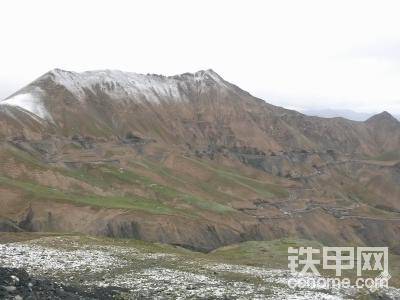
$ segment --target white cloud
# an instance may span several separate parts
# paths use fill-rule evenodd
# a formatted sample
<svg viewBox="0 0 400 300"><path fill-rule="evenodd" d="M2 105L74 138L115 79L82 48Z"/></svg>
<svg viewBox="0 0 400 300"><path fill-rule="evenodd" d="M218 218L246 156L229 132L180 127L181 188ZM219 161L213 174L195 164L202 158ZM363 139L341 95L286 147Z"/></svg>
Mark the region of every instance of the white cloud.
<svg viewBox="0 0 400 300"><path fill-rule="evenodd" d="M398 16L400 5L399 1L322 1L318 0L288 1L235 1L221 0L191 1L183 0L155 1L47 0L26 1L16 0L3 0L0 4L0 34L2 41L0 49L0 80L1 84L0 97L4 97L13 92L16 85L21 86L50 69L57 67L78 71L108 68L147 73L174 74L201 69L212 68L226 78L252 93L273 103L293 107L308 108L315 107L348 108L361 111L380 111L384 109L400 113L400 63L397 48L400 43L400 20Z"/></svg>

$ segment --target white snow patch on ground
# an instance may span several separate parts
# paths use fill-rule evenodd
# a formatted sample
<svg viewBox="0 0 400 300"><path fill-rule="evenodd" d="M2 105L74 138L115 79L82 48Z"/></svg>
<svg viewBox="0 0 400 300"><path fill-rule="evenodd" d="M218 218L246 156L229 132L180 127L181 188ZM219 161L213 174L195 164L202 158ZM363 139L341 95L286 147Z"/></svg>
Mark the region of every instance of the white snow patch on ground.
<svg viewBox="0 0 400 300"><path fill-rule="evenodd" d="M0 105L5 105L18 107L42 119L49 119L50 115L44 105L41 99L37 96L32 93L21 93L23 94L18 94L12 97L7 99L0 102Z"/></svg>
<svg viewBox="0 0 400 300"><path fill-rule="evenodd" d="M97 245L81 245L77 243L72 239L54 238L41 238L38 244L28 243L20 243L0 244L0 265L5 267L26 268L33 274L37 274L58 271L65 273L75 273L87 268L92 273L102 272L111 268L118 268L126 266L128 262L125 258L131 257L137 260L154 260L166 258L170 260L174 260L175 256L171 254L159 253L143 253L132 247L111 246ZM49 243L51 240L56 245L66 245L63 243L68 243L68 249L46 247L39 244L42 243Z"/></svg>
<svg viewBox="0 0 400 300"><path fill-rule="evenodd" d="M46 273L49 271L61 271L67 274L76 272L82 270L82 268L90 270L91 273L99 272L111 267L123 266L123 261L104 251L94 250L78 250L68 251L42 247L35 245L17 244L0 245L0 265L4 267L25 268L33 274L39 274Z"/></svg>
<svg viewBox="0 0 400 300"><path fill-rule="evenodd" d="M131 293L147 297L158 295L160 300L170 296L177 299L191 299L197 297L201 299L226 299L272 299L281 300L285 299L308 300L312 299L325 300L340 300L345 298L340 295L334 295L318 291L308 290L292 290L284 286L273 286L265 281L265 284L256 284L231 280L220 279L215 276L209 276L202 274L195 274L191 272L156 267L143 270L140 272L134 272L107 279L96 285L107 286L118 286L130 289Z"/></svg>
<svg viewBox="0 0 400 300"><path fill-rule="evenodd" d="M159 267L154 267L138 272L134 272L118 276L105 281L103 285L120 286L130 289L132 293L140 293L145 296L153 295L158 293L162 297L166 297L173 294L173 298L184 299L195 297L203 299L207 299L211 297L220 297L227 295L234 297L240 296L243 297L247 296L246 299L254 299L255 288L250 284L232 281L229 282L215 278L200 274L196 274L189 272ZM263 297L259 299L265 299Z"/></svg>
<svg viewBox="0 0 400 300"><path fill-rule="evenodd" d="M82 241L77 237L47 237L30 241L5 244L0 244L0 265L6 267L26 268L31 274L49 276L66 283L79 282L89 288L94 286L103 287L118 287L128 289L128 299L146 298L159 299L186 299L190 298L203 299L290 299L297 300L320 299L330 300L353 299L351 290L318 290L310 286L300 289L293 290L288 285L288 280L292 278L297 280L304 279L304 274L295 275L285 270L271 269L251 266L227 264L189 258L175 254L159 252L151 253L132 246L90 243ZM395 300L399 295L399 289L389 289L390 294Z"/></svg>

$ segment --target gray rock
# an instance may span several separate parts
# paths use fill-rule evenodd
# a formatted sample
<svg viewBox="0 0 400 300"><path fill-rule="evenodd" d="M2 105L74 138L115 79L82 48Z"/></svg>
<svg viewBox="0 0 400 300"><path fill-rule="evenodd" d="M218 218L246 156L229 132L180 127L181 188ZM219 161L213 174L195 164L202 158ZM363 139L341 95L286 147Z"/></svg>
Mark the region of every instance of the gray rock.
<svg viewBox="0 0 400 300"><path fill-rule="evenodd" d="M9 276L11 277L11 278L14 283L15 284L19 282L20 281L18 277L14 275Z"/></svg>
<svg viewBox="0 0 400 300"><path fill-rule="evenodd" d="M5 286L5 290L8 292L12 292L16 290L16 287L14 286Z"/></svg>

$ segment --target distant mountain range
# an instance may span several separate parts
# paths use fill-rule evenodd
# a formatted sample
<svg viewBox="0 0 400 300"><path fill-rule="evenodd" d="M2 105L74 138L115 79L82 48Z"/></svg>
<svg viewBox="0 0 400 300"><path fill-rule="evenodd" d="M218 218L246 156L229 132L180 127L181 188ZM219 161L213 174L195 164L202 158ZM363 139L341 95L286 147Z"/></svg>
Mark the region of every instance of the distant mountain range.
<svg viewBox="0 0 400 300"><path fill-rule="evenodd" d="M352 110L338 109L307 109L300 111L303 113L310 116L316 116L328 118L338 117L342 117L350 120L359 121L364 121L373 116L375 114L371 113L367 113L357 112ZM400 115L392 115L395 117L399 120L400 120Z"/></svg>

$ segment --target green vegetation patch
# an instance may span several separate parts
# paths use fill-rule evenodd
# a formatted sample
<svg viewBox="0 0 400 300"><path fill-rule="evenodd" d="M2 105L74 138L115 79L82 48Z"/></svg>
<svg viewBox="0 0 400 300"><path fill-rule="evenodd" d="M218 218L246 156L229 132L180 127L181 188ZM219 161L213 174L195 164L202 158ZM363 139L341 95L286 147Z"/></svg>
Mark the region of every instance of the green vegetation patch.
<svg viewBox="0 0 400 300"><path fill-rule="evenodd" d="M4 177L0 177L0 185L16 188L25 192L25 198L32 200L43 200L66 201L98 207L137 210L157 214L171 214L182 213L182 212L157 201L137 196L128 197L116 196L86 196L62 191L53 188L42 186L32 182L23 181L11 179Z"/></svg>
<svg viewBox="0 0 400 300"><path fill-rule="evenodd" d="M41 170L46 168L43 165L38 159L31 155L17 148L11 146L6 148L4 153L3 154L6 158L10 158L11 157L18 163L19 163L23 164L29 168L37 170L39 169Z"/></svg>
<svg viewBox="0 0 400 300"><path fill-rule="evenodd" d="M240 185L255 192L260 195L267 198L276 197L288 197L289 194L287 190L278 185L273 184L260 181L259 180L244 176L235 172L234 170L230 170L219 168L218 169L202 161L186 157L185 158L206 168L212 171L217 175L215 183L222 182L220 183L227 184Z"/></svg>
<svg viewBox="0 0 400 300"><path fill-rule="evenodd" d="M371 160L386 161L393 161L400 160L400 151L388 151L390 152L385 152L377 156L373 157L372 157L367 158Z"/></svg>
<svg viewBox="0 0 400 300"><path fill-rule="evenodd" d="M286 269L288 264L288 248L292 247L296 248L301 247L307 247L322 248L322 244L317 242L308 240L284 238L284 239L268 241L250 241L224 247L218 249L210 253L210 258L225 261L229 263L236 263L254 266L261 266L271 268L281 268Z"/></svg>

